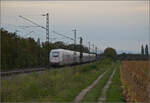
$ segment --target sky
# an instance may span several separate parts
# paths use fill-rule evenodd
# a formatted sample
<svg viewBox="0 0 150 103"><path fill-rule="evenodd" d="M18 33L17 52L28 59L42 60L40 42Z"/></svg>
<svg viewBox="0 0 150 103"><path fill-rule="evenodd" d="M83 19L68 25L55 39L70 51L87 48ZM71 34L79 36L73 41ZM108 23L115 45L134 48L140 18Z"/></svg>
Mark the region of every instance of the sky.
<svg viewBox="0 0 150 103"><path fill-rule="evenodd" d="M149 44L149 2L147 1L25 1L1 1L1 27L2 27L11 32L17 31L18 35L26 38L31 37L37 40L38 36L41 41L45 41L46 37L45 30L38 27L24 28L20 26L28 26L33 25L27 21L26 21L18 16L21 15L32 20L40 25L45 26L46 18L40 15L47 13L49 13L50 25L49 30L50 28L50 37L52 42L61 41L68 43L74 43L70 39L63 38L58 35L53 33L52 31L55 31L73 38L75 33L71 30L76 29L77 31L77 41L79 44L79 37L82 36L84 45L88 46L88 42L97 46L101 51L108 47L113 47L119 52L123 51L128 52L140 53L141 45ZM92 49L92 44L91 47Z"/></svg>

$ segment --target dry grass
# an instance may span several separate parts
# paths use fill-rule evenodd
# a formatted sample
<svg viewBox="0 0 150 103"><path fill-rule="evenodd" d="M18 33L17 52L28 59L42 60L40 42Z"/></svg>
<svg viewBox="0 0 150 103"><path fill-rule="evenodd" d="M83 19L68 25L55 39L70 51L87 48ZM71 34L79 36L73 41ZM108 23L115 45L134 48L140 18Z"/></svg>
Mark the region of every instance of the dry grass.
<svg viewBox="0 0 150 103"><path fill-rule="evenodd" d="M123 61L121 67L121 80L123 85L124 93L126 97L126 100L129 102L144 102L148 103L149 101L148 90L148 86L149 78L148 80L149 72L149 65L148 61Z"/></svg>

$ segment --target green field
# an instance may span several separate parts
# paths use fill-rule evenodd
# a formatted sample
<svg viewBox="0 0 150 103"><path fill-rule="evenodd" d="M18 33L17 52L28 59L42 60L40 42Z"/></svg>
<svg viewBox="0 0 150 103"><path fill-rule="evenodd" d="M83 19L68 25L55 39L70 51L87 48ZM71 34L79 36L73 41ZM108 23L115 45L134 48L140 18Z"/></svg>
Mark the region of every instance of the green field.
<svg viewBox="0 0 150 103"><path fill-rule="evenodd" d="M81 65L82 66L66 67L60 69L48 70L44 72L39 72L21 75L13 76L11 79L7 80L2 80L1 91L1 100L4 102L18 102L23 101L21 102L38 101L47 101L58 102L63 101L68 102L73 100L78 94L81 90L89 85L101 74L110 66L106 64L108 64L111 62L108 60L103 60L105 61Z"/></svg>
<svg viewBox="0 0 150 103"><path fill-rule="evenodd" d="M109 70L105 75L94 88L86 95L83 101L87 101L85 100L91 101L96 100L100 94L100 92L107 81L109 77L112 72L112 66L113 66L111 61L107 59L104 60L99 62L97 62L71 67L66 67L58 69L47 70L43 72L38 72L13 76L9 79L5 79L1 81L1 101L4 102L54 102L69 102L73 101L78 94L85 88L91 84L93 83L93 81L97 79L97 77L106 71ZM85 98L90 97L90 100ZM107 94L111 95L111 92Z"/></svg>

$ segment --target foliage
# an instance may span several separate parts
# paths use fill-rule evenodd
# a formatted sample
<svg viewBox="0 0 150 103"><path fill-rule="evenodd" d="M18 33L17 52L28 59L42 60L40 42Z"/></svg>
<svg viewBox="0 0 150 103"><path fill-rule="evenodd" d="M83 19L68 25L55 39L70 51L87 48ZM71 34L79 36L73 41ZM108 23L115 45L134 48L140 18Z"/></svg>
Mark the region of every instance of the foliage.
<svg viewBox="0 0 150 103"><path fill-rule="evenodd" d="M1 69L4 70L8 70L12 69L21 68L43 66L47 66L49 63L49 54L52 48L53 49L60 48L65 49L74 50L74 46L73 44L67 45L60 41L59 42L51 43L46 42L42 42L40 46L40 42L39 38L36 42L33 38L23 38L19 36L15 33L8 32L8 31L2 28L0 29L1 43ZM88 52L88 51L87 47L82 47L83 52ZM80 51L80 47L78 44L76 47L76 51Z"/></svg>
<svg viewBox="0 0 150 103"><path fill-rule="evenodd" d="M148 55L149 53L148 50L148 45L146 45L145 50L145 55L149 56Z"/></svg>
<svg viewBox="0 0 150 103"><path fill-rule="evenodd" d="M142 44L141 49L141 54L144 55L144 48Z"/></svg>
<svg viewBox="0 0 150 103"><path fill-rule="evenodd" d="M117 59L122 60L148 60L149 59L148 55L134 54L129 54L123 53L118 55L117 54Z"/></svg>
<svg viewBox="0 0 150 103"><path fill-rule="evenodd" d="M106 58L110 58L114 60L116 59L117 55L116 50L112 48L109 47L104 50L104 55Z"/></svg>
<svg viewBox="0 0 150 103"><path fill-rule="evenodd" d="M92 83L98 76L104 72L107 68L99 68L103 65L106 65L98 62L93 63L77 66L71 67L67 67L59 69L48 70L43 72L39 72L22 75L17 75L13 77L9 78L11 79L2 80L1 90L1 98L2 102L37 102L35 101L42 102L71 102L79 93L83 89ZM86 68L86 72L82 72L85 70Z"/></svg>

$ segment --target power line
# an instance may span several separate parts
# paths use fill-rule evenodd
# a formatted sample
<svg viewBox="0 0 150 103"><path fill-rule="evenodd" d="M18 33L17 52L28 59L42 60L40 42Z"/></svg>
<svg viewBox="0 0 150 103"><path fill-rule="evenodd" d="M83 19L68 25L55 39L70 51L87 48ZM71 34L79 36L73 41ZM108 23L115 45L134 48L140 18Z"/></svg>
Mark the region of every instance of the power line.
<svg viewBox="0 0 150 103"><path fill-rule="evenodd" d="M21 18L35 25L36 26L21 26L23 27L27 27L25 28L32 27L41 27L41 28L46 30L46 41L49 42L49 13L45 13L47 14L43 14L42 16L46 16L46 27L42 26L35 22L27 18L20 15L18 16Z"/></svg>
<svg viewBox="0 0 150 103"><path fill-rule="evenodd" d="M38 24L31 20L20 15L19 16L19 17L35 25L38 27L40 27L44 29L46 29L46 28ZM29 27L29 26L28 25L28 27Z"/></svg>
<svg viewBox="0 0 150 103"><path fill-rule="evenodd" d="M55 31L51 31L54 33L58 35L62 36L66 38L74 41L74 39L63 34L58 33Z"/></svg>
<svg viewBox="0 0 150 103"><path fill-rule="evenodd" d="M19 27L25 28L36 27L41 27L39 26L16 26Z"/></svg>

